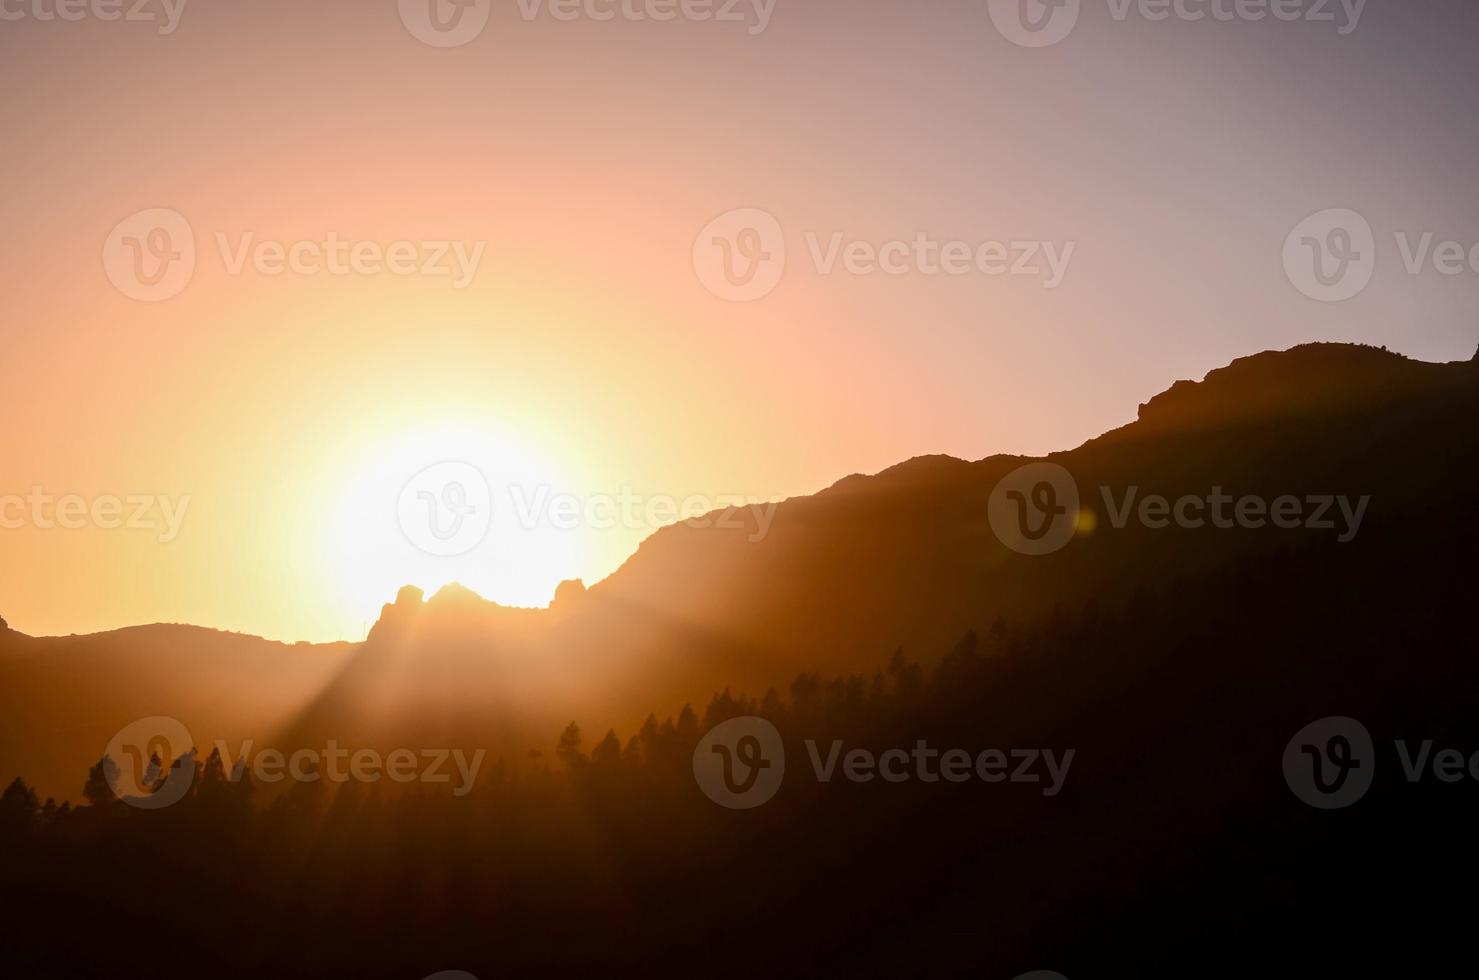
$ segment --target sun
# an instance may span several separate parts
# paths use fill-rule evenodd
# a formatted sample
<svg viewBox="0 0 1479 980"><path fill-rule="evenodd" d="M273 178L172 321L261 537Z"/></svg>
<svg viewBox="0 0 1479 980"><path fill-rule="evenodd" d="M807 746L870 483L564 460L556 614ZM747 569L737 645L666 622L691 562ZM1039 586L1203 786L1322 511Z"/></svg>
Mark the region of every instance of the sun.
<svg viewBox="0 0 1479 980"><path fill-rule="evenodd" d="M579 576L586 544L578 529L551 521L542 504L566 489L559 471L546 460L501 433L472 426L431 425L366 445L325 481L333 490L326 496L321 553L324 574L333 585L347 621L368 626L402 585L413 584L430 594L454 581L504 605L544 606L560 581Z"/></svg>

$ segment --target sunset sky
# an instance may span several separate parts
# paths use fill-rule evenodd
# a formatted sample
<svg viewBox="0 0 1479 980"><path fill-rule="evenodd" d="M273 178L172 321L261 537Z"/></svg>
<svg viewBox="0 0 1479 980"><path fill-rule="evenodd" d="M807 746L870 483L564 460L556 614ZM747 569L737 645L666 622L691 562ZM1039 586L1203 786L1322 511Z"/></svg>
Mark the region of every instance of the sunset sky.
<svg viewBox="0 0 1479 980"><path fill-rule="evenodd" d="M1380 344L1426 360L1468 359L1479 342L1479 268L1407 270L1398 240L1479 244L1479 125L1473 0L1370 0L1348 34L1335 22L1154 21L1105 0L1085 0L1071 35L1041 49L1015 45L994 27L986 0L776 0L762 31L751 0L741 22L559 19L535 0L494 2L486 30L458 48L423 44L392 0L187 2L171 34L158 22L43 20L53 0L5 0L0 37L4 153L0 386L0 496L157 497L184 508L174 529L38 526L29 503L0 513L0 615L27 634L87 632L155 621L186 622L292 640L358 639L400 585L462 581L496 601L542 606L562 578L604 578L664 519L651 500L782 499L922 454L1048 453L1128 421L1150 395L1248 353L1322 339ZM489 476L495 517L487 539L460 556L430 556L396 526L399 495L420 470L450 460L473 464ZM1060 282L1038 275L822 270L813 252L837 242L1045 243L1065 258ZM431 242L457 242L480 259L465 284L441 275L230 268L246 233L256 242L408 242L424 260ZM1354 209L1373 229L1376 263L1370 286L1344 302L1318 303L1293 285L1280 256L1295 225L1328 208ZM714 218L743 207L772 215L785 240L785 273L770 293L742 303L715 296L695 269L695 245ZM194 273L179 294L150 303L115 289L104 257L120 221L159 207L185 217L197 251ZM524 502L636 497L641 520L521 519L508 504L512 487Z"/></svg>

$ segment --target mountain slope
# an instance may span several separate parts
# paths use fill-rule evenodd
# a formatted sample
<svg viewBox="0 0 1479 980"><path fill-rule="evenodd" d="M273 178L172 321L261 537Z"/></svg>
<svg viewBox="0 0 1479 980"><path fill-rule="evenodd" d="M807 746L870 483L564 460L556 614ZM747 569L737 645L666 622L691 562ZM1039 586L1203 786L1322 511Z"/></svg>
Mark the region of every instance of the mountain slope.
<svg viewBox="0 0 1479 980"><path fill-rule="evenodd" d="M1138 589L1163 589L1255 555L1294 552L1341 530L1114 525L1114 512L1128 493L1181 495L1340 496L1365 503L1361 528L1433 528L1475 499L1479 484L1479 363L1427 364L1376 349L1343 345L1312 345L1242 358L1196 382L1181 382L1141 406L1138 420L1049 459L1071 473L1092 529L1050 556L1020 556L997 540L987 516L995 484L1027 460L1002 455L972 462L937 456L916 458L872 476L850 476L817 494L780 503L766 534L753 510L737 508L709 527L677 525L655 532L617 572L586 590L570 586L548 611L510 610L454 588L428 600L409 589L387 608L365 644L298 648L175 626L45 641L0 632L0 782L22 771L47 793L76 797L75 775L96 759L111 732L133 718L163 714L182 719L202 745L218 737L254 737L260 745L316 744L477 746L518 759L529 748L547 749L570 718L630 735L652 707L672 711L728 686L755 694L786 684L801 670L873 673L899 645L928 660L948 649L966 630L988 628L1000 616L1018 626L1085 605L1126 602ZM1360 532L1339 546L1359 555Z"/></svg>

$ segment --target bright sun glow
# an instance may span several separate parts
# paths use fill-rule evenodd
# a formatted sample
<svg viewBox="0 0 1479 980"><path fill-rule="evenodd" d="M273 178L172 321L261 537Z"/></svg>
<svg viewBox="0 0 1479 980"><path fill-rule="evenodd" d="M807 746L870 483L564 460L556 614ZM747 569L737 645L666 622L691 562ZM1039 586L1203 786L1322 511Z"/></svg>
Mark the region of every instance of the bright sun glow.
<svg viewBox="0 0 1479 980"><path fill-rule="evenodd" d="M448 583L459 582L488 599L508 605L544 606L561 580L579 576L585 545L578 530L553 526L535 502L563 489L560 474L546 462L497 433L473 428L438 427L412 432L386 444L370 447L344 471L352 475L329 500L331 513L325 523L325 576L337 585L344 610L368 626L402 585L413 584L431 594ZM449 497L436 479L428 492L424 474L444 471L482 474L487 480L487 497L479 487L457 486ZM453 507L472 508L458 525ZM455 526L463 537L455 538L448 533Z"/></svg>

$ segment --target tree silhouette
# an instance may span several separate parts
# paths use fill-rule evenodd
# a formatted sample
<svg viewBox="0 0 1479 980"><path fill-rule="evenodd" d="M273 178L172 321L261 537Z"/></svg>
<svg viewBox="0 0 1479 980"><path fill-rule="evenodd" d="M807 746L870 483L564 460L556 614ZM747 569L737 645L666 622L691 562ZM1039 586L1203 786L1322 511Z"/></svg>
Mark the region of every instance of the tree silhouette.
<svg viewBox="0 0 1479 980"><path fill-rule="evenodd" d="M137 940L144 917L195 934L187 958L156 957L154 976L265 976L282 948L303 952L302 975L427 976L424 960L497 947L475 970L493 958L523 967L547 963L556 947L571 976L664 976L692 969L720 935L753 962L825 957L832 975L873 975L884 961L905 976L928 937L930 975L1017 976L1023 963L1062 963L1068 976L1162 976L1196 954L1248 957L1306 930L1321 965L1342 952L1319 939L1349 925L1351 892L1394 895L1360 924L1369 946L1411 954L1406 940L1448 902L1446 925L1470 912L1445 886L1470 870L1462 847L1442 862L1415 862L1392 840L1463 839L1474 811L1408 791L1377 792L1348 810L1336 832L1279 784L1278 748L1335 699L1375 728L1442 728L1479 689L1479 662L1467 655L1470 580L1442 561L1473 553L1479 534L1461 521L1443 538L1393 528L1387 536L1256 560L1173 592L1151 588L1053 617L990 626L930 652L925 666L880 643L877 673L799 675L788 698L769 690L758 706L795 751L784 790L749 819L714 804L696 786L693 739L702 727L691 706L675 719L647 715L625 750L613 729L586 756L574 721L557 740L562 767L544 767L536 750L527 769L479 783L465 800L431 787L299 785L267 806L218 809L215 791L250 792L244 770L222 783L224 760L214 753L200 768L196 792L155 813L115 803L106 756L88 773L85 811L45 804L19 779L0 798L0 866L6 870L6 976L102 976L98 963ZM815 781L804 740L878 749L1032 747L1079 750L1062 796L1045 797L1042 783ZM708 700L708 722L756 709L754 698L721 691ZM1146 970L1141 922L1167 922L1152 967ZM964 915L994 924L991 944L960 924ZM888 925L862 937L847 926L862 919ZM1239 958L1223 976L1259 975ZM969 882L969 908L946 888ZM1217 767L1186 767L1185 759L1216 758ZM122 880L148 882L116 899Z"/></svg>
<svg viewBox="0 0 1479 980"><path fill-rule="evenodd" d="M699 734L699 720L694 710L690 704L685 704L680 712L677 727L677 734L682 743L686 745L697 741Z"/></svg>
<svg viewBox="0 0 1479 980"><path fill-rule="evenodd" d="M119 771L117 766L109 756L104 755L101 760L90 769L82 791L84 799L93 807L103 807L117 801L113 788L116 783Z"/></svg>
<svg viewBox="0 0 1479 980"><path fill-rule="evenodd" d="M924 680L922 667L918 663L908 661L902 648L897 648L893 654L888 667L888 673L894 683L894 693L902 702L909 703L919 698L923 690ZM974 639L971 640L971 649L974 649Z"/></svg>
<svg viewBox="0 0 1479 980"><path fill-rule="evenodd" d="M33 827L39 807L39 802L36 792L27 786L21 778L17 776L0 797L0 827L6 832L29 832Z"/></svg>
<svg viewBox="0 0 1479 980"><path fill-rule="evenodd" d="M573 767L583 763L585 759L580 750L582 739L581 733L578 725L573 720L559 738L556 750L556 757L565 765Z"/></svg>
<svg viewBox="0 0 1479 980"><path fill-rule="evenodd" d="M614 770L620 765L622 750L621 743L614 730L609 730L607 734L597 746L592 750L591 761L594 766L606 770Z"/></svg>

